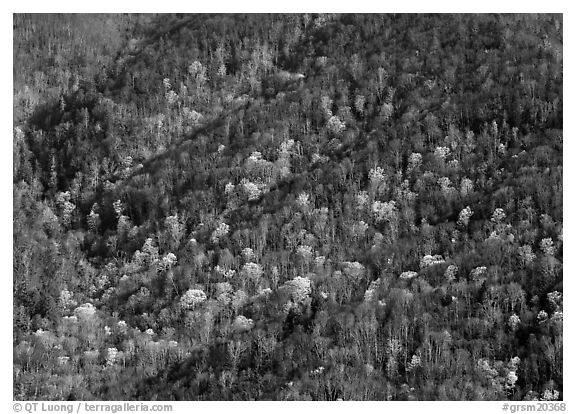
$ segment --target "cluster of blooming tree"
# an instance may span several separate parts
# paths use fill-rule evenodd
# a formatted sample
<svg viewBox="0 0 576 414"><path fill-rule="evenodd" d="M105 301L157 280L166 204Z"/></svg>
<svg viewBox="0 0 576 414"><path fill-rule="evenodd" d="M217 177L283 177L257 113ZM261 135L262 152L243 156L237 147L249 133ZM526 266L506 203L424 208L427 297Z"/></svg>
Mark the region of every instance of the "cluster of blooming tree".
<svg viewBox="0 0 576 414"><path fill-rule="evenodd" d="M425 400L502 399L554 401L563 398L562 175L562 19L557 16L345 15L195 16L96 16L90 24L82 17L15 16L15 61L23 70L15 72L14 179L14 399L218 399ZM42 42L57 46L49 51L37 48ZM53 23L65 18L68 27Z"/></svg>

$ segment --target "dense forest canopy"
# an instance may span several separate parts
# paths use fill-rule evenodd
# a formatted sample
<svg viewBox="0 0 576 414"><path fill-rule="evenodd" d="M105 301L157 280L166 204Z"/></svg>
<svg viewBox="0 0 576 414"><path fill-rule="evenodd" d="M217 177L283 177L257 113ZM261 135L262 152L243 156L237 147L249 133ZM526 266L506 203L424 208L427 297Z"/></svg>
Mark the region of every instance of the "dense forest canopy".
<svg viewBox="0 0 576 414"><path fill-rule="evenodd" d="M14 259L14 399L43 400L561 400L563 395L562 356L562 193L563 21L561 15L300 14L296 15L14 15L13 255Z"/></svg>

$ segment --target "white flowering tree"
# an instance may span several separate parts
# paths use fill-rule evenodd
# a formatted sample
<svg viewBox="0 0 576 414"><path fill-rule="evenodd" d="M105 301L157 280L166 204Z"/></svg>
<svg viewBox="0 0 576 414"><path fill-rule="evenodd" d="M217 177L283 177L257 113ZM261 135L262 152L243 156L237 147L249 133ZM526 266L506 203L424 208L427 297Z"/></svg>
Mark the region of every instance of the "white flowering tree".
<svg viewBox="0 0 576 414"><path fill-rule="evenodd" d="M180 299L180 308L185 310L192 309L196 308L207 300L206 294L202 290L198 289L190 289L184 293Z"/></svg>

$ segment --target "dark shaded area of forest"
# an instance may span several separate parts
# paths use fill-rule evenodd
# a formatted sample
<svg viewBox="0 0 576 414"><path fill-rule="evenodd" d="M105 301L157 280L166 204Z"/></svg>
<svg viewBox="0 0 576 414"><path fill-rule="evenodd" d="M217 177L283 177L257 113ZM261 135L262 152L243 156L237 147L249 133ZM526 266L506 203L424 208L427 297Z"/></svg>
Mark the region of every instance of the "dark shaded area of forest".
<svg viewBox="0 0 576 414"><path fill-rule="evenodd" d="M562 280L563 17L559 15L14 15L13 258L14 399L28 400L561 400L563 395L562 350L563 291Z"/></svg>

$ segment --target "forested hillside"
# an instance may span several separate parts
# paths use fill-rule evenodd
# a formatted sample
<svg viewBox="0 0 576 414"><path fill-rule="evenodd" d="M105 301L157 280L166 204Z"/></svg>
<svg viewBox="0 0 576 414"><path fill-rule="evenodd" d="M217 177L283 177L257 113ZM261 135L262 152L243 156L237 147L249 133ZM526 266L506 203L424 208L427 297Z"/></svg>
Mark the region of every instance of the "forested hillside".
<svg viewBox="0 0 576 414"><path fill-rule="evenodd" d="M562 273L563 21L559 15L16 15L14 19L13 250L14 399L27 400L561 400L563 396L562 326L563 298Z"/></svg>

